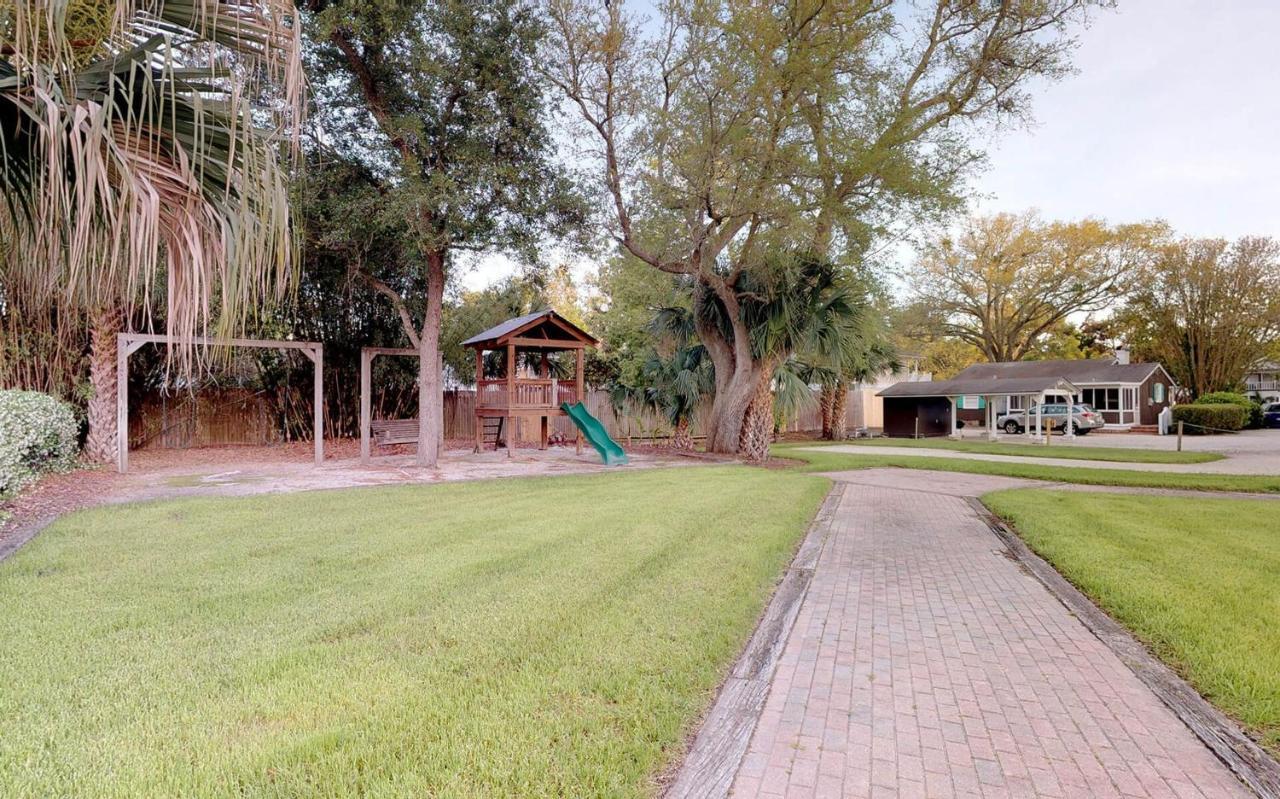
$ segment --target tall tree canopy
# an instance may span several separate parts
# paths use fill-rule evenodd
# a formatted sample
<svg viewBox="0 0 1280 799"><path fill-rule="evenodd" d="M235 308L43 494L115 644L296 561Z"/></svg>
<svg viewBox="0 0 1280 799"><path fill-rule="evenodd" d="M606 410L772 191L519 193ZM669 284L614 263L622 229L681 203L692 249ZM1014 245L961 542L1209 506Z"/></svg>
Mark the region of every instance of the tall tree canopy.
<svg viewBox="0 0 1280 799"><path fill-rule="evenodd" d="M1196 394L1237 389L1250 368L1266 356L1280 334L1280 241L1261 237L1246 237L1230 243L1221 239L1186 239L1166 245L1145 272L1127 307L1117 315L1117 326L1130 341L1135 357L1161 362L1180 385Z"/></svg>
<svg viewBox="0 0 1280 799"><path fill-rule="evenodd" d="M1045 223L1030 213L1016 216L1008 214L968 219L957 235L946 236L926 246L911 278L915 306L931 316L934 327L941 333L974 346L990 361L1017 361L1033 352L1073 314L1095 312L1117 304L1131 287L1140 269L1154 257L1158 240L1166 232L1161 225L1139 224L1112 227L1093 219L1072 223Z"/></svg>
<svg viewBox="0 0 1280 799"><path fill-rule="evenodd" d="M459 253L503 249L532 254L544 233L562 233L574 225L581 213L553 159L546 98L534 59L544 30L535 8L521 0L309 0L308 54L324 148L359 161L385 198L385 207L400 216L410 235L411 246L400 259L351 262L354 272L399 311L407 338L419 351L419 465L436 464L442 428L442 388L440 336L446 275Z"/></svg>
<svg viewBox="0 0 1280 799"><path fill-rule="evenodd" d="M183 365L189 365L194 334L231 332L269 299L283 294L290 275L291 243L286 178L278 157L277 134L293 129L303 95L294 7L288 0L207 0L203 2L47 2L16 0L0 5L0 187L6 200L0 208L0 267L6 304L28 311L28 319L46 319L50 304L90 315L92 345L88 455L106 460L115 446L115 334L129 308L163 291L167 331L179 338Z"/></svg>
<svg viewBox="0 0 1280 799"><path fill-rule="evenodd" d="M974 3L949 0L910 4L881 0L842 3L802 0L763 4L676 0L660 4L656 26L642 26L620 0L546 0L552 27L546 62L552 78L580 113L612 221L611 228L620 247L655 270L689 276L724 309L724 327L699 322L698 333L715 367L716 390L706 446L713 452L737 452L750 406L773 376L769 365L755 354L738 287L746 272L768 270L780 251L810 252L854 263L875 236L907 216L936 214L954 206L969 168L981 157L969 142L977 124L1019 119L1028 108L1024 85L1030 77L1056 78L1068 71L1069 25L1082 21L1093 0L1045 0L1033 3Z"/></svg>

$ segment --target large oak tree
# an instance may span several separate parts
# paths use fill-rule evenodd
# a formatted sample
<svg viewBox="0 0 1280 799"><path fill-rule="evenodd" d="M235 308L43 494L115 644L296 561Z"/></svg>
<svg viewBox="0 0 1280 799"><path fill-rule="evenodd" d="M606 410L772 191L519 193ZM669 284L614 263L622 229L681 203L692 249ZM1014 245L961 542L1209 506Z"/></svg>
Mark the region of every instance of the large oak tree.
<svg viewBox="0 0 1280 799"><path fill-rule="evenodd" d="M1098 220L1045 223L1031 213L1020 215L1003 214L967 219L956 234L944 236L926 246L912 275L914 308L928 316L937 332L974 346L991 362L1018 361L1029 355L1072 315L1091 313L1119 305L1143 267L1151 262L1166 228L1153 224L1110 226Z"/></svg>
<svg viewBox="0 0 1280 799"><path fill-rule="evenodd" d="M440 335L446 275L460 253L511 250L533 251L544 233L562 231L575 222L579 211L554 163L544 90L534 61L544 29L535 8L521 0L309 0L308 53L323 147L361 161L386 198L383 206L400 215L412 240L412 251L396 262L352 261L352 271L399 311L407 338L419 352L419 466L435 466L442 432L442 388Z"/></svg>
<svg viewBox="0 0 1280 799"><path fill-rule="evenodd" d="M588 155L596 160L613 233L620 247L655 270L689 276L727 317L723 327L705 321L717 314L700 314L698 333L715 367L715 395L706 439L709 451L739 452L750 406L773 376L770 365L754 353L739 287L743 273L769 269L782 251L815 253L843 262L858 261L877 235L913 216L936 214L954 207L967 172L982 156L969 142L979 126L1022 118L1028 103L1024 86L1030 78L1064 75L1072 42L1067 28L1083 20L1093 0L1045 0L1036 3L947 0L910 4L882 1L789 0L776 3L665 1L652 25L643 24L618 0L546 0L553 31L546 61L549 73L584 122Z"/></svg>

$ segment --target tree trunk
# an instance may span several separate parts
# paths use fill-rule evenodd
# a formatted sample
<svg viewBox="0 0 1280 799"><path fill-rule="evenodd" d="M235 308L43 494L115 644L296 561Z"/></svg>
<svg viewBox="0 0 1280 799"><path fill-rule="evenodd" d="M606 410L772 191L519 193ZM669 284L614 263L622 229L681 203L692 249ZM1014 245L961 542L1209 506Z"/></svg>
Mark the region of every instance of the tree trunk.
<svg viewBox="0 0 1280 799"><path fill-rule="evenodd" d="M820 391L821 429L821 439L826 440L833 440L834 436L832 423L835 398L835 386L823 384Z"/></svg>
<svg viewBox="0 0 1280 799"><path fill-rule="evenodd" d="M672 441L673 449L691 451L693 448L693 442L691 434L690 423L688 417L681 417L676 423Z"/></svg>
<svg viewBox="0 0 1280 799"><path fill-rule="evenodd" d="M714 364L716 388L709 414L706 435L706 450L711 453L735 455L740 453L741 438L745 416L754 396L759 380L761 365L751 359L745 325L735 320L734 327L735 334L742 337L742 347L737 341L726 338L716 326L696 322L697 332ZM695 303L709 300L695 297ZM703 286L702 291L711 291Z"/></svg>
<svg viewBox="0 0 1280 799"><path fill-rule="evenodd" d="M840 380L833 388L833 399L831 415L831 431L830 440L843 441L847 436L847 405L848 387L846 381Z"/></svg>
<svg viewBox="0 0 1280 799"><path fill-rule="evenodd" d="M769 373L760 375L740 428L739 453L751 461L762 462L767 459L774 425L773 410L772 373L769 369Z"/></svg>
<svg viewBox="0 0 1280 799"><path fill-rule="evenodd" d="M435 468L438 463L443 433L443 387L439 341L442 319L442 308L445 277L444 272L445 252L435 251L427 254L427 300L425 317L419 343L419 424L416 463L419 467Z"/></svg>
<svg viewBox="0 0 1280 799"><path fill-rule="evenodd" d="M117 453L117 335L122 329L124 314L120 308L101 308L90 313L90 380L92 392L87 405L88 433L85 448L85 456L93 462L106 463L113 461Z"/></svg>

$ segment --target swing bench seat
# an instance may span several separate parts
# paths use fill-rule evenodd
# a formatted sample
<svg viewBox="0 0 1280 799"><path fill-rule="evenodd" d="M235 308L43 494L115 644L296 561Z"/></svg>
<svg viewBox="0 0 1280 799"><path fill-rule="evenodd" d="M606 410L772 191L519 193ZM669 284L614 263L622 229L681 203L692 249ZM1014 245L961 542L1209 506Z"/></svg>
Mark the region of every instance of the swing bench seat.
<svg viewBox="0 0 1280 799"><path fill-rule="evenodd" d="M371 439L375 445L384 446L397 444L418 443L419 423L417 419L396 419L394 420L375 420L370 422Z"/></svg>

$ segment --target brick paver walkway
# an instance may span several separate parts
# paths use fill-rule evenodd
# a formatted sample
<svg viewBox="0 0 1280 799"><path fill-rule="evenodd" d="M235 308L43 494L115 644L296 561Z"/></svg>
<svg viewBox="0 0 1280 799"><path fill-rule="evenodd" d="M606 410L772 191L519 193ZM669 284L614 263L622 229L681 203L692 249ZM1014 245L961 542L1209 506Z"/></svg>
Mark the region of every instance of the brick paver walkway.
<svg viewBox="0 0 1280 799"><path fill-rule="evenodd" d="M1033 578L1005 556L999 541L961 497L878 485L846 485L826 546L774 677L764 710L734 781L733 795L745 797L1116 797L1247 797L1248 791L1118 659Z"/></svg>

